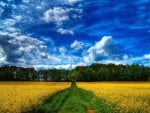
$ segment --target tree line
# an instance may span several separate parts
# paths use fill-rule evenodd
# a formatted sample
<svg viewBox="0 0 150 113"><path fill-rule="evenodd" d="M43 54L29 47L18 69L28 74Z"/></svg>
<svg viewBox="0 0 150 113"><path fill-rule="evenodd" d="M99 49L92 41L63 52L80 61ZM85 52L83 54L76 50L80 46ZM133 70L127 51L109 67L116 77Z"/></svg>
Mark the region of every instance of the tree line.
<svg viewBox="0 0 150 113"><path fill-rule="evenodd" d="M34 67L29 68L13 66L7 66L9 65L1 66L0 69L0 81L145 81L150 80L150 68L145 66L136 64L128 65L121 65L123 64L117 65L111 63L109 64L103 64L93 63L92 65L88 66L78 66L74 69L70 70L62 69L54 69L40 70L38 71L33 68Z"/></svg>
<svg viewBox="0 0 150 113"><path fill-rule="evenodd" d="M145 81L150 79L150 69L149 67L139 66L138 64L126 65L121 65L123 64L117 65L111 63L109 64L99 64L95 63L89 66L80 66L76 67L73 71L73 73L77 73L74 75L77 75L77 81Z"/></svg>
<svg viewBox="0 0 150 113"><path fill-rule="evenodd" d="M61 69L56 69L40 70L38 71L33 68L34 67L28 68L22 67L12 66L4 65L6 66L1 66L0 69L0 81L66 81L70 80L68 78L70 70L69 72L69 70Z"/></svg>

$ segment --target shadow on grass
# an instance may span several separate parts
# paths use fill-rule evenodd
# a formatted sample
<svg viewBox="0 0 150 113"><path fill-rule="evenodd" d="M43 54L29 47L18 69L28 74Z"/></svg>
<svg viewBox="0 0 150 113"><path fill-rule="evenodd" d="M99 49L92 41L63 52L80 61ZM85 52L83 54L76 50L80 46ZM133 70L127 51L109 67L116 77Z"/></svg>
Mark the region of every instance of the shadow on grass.
<svg viewBox="0 0 150 113"><path fill-rule="evenodd" d="M60 91L54 94L47 99L45 101L42 105L38 106L34 106L30 111L24 112L27 113L116 113L116 111L115 106L108 105L103 99L100 99L96 97L90 92L84 90L77 87L76 84L72 84L70 88ZM89 112L90 111L92 112Z"/></svg>

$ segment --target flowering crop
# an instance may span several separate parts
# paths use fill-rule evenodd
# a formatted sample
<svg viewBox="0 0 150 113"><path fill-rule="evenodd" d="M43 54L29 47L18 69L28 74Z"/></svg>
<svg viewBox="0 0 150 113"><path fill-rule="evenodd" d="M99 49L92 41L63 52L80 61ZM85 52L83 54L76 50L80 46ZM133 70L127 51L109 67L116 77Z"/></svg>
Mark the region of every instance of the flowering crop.
<svg viewBox="0 0 150 113"><path fill-rule="evenodd" d="M45 82L0 82L0 113L21 113L19 112L30 110L33 105L37 105L42 104L42 101L47 97L50 95L51 95L60 90L62 90L66 88L70 87L70 83L63 83L51 82L53 83Z"/></svg>
<svg viewBox="0 0 150 113"><path fill-rule="evenodd" d="M115 104L117 107L117 111L120 113L150 113L150 83L148 82L112 82L94 82L90 83L78 83L78 86L84 89L92 92L99 98L101 98L105 100L109 103L111 104Z"/></svg>

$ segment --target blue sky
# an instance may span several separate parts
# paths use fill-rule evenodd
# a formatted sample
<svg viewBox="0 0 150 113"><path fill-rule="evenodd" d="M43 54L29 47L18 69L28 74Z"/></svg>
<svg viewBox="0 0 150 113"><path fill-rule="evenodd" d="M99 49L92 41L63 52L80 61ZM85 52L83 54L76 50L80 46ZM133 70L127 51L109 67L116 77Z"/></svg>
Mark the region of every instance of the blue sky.
<svg viewBox="0 0 150 113"><path fill-rule="evenodd" d="M92 63L101 63L130 64L134 63L143 64L146 66L150 66L150 9L150 0L81 0L0 0L0 65L9 64L9 65L26 66L33 66L37 69L42 68L65 68L69 69L74 67L78 65L89 65Z"/></svg>

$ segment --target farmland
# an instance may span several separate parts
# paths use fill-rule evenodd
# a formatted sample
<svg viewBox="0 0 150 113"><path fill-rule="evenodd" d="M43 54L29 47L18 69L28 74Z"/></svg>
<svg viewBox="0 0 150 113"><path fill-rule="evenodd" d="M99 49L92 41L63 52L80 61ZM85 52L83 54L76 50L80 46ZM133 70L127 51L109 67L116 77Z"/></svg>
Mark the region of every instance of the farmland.
<svg viewBox="0 0 150 113"><path fill-rule="evenodd" d="M149 113L150 111L150 83L140 82L93 82L91 83L78 83L78 85L79 87L92 92L93 93L99 98L106 100L106 101L110 103L108 104L112 104L116 105L116 108L119 113Z"/></svg>
<svg viewBox="0 0 150 113"><path fill-rule="evenodd" d="M0 82L0 90L1 94L0 99L0 113L19 113L23 112L28 113L41 113L39 112L46 113L149 113L150 109L150 83L148 82L77 82L76 85L74 84L71 85L69 82Z"/></svg>
<svg viewBox="0 0 150 113"><path fill-rule="evenodd" d="M19 113L23 111L25 111L31 108L33 105L42 104L42 101L50 95L51 95L60 90L62 90L68 87L70 87L70 83L58 83L38 82L0 82L0 93L1 91L0 98L0 113Z"/></svg>

